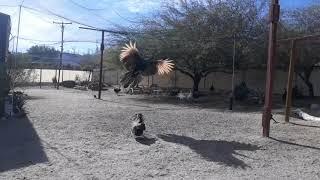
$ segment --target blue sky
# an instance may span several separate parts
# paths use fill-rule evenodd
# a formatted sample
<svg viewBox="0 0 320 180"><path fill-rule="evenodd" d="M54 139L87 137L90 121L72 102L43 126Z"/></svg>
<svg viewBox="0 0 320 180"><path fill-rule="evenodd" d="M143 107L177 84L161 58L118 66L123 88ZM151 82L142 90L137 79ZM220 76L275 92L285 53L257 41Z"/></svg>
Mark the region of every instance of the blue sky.
<svg viewBox="0 0 320 180"><path fill-rule="evenodd" d="M42 42L19 39L19 51L24 51L34 44L46 44L59 49L61 44L53 41L60 41L61 35L60 27L57 25L52 23L52 21L66 21L47 12L50 11L54 13L82 23L101 28L111 29L126 25L137 25L133 22L141 17L146 16L155 11L159 8L161 0L24 0L23 5L38 10L36 11L26 8L22 8L21 24L20 29L20 38L41 40L46 42ZM65 40L75 40L94 41L92 42L100 41L101 37L101 33L77 29L80 25L74 23L70 25L65 26ZM14 37L17 33L18 13L18 6L23 0L0 0L0 12L1 12L11 15L12 25L12 33ZM92 53L96 49L97 45L96 43L81 43L65 43L65 50L72 52L87 53L89 49ZM287 8L295 8L308 5L311 3L320 3L320 0L280 0L281 6ZM108 44L108 39L111 37L106 36L106 44ZM9 7L2 5L8 5Z"/></svg>

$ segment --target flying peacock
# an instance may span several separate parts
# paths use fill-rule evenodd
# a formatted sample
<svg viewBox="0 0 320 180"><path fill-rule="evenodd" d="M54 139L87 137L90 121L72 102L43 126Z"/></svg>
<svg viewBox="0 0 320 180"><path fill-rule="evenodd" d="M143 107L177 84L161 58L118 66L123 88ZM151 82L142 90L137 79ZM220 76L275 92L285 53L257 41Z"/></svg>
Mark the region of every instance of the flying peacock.
<svg viewBox="0 0 320 180"><path fill-rule="evenodd" d="M125 44L120 55L120 60L123 64L125 68L128 72L126 72L120 81L124 88L137 86L142 80L142 76L149 76L157 74L162 75L170 73L173 69L174 65L171 60L167 59L155 60L146 60L141 57L137 48L136 47L136 43L132 43L131 40L129 44Z"/></svg>

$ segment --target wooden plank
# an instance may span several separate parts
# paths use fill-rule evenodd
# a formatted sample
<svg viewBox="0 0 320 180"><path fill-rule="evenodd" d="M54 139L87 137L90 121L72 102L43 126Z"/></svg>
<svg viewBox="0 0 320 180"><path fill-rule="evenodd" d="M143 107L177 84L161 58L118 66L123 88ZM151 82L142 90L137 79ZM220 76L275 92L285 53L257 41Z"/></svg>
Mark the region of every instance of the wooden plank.
<svg viewBox="0 0 320 180"><path fill-rule="evenodd" d="M288 74L287 87L286 103L285 116L285 122L289 122L290 115L292 102L292 86L294 74L294 67L296 56L296 40L292 40L291 43L291 47L290 62Z"/></svg>

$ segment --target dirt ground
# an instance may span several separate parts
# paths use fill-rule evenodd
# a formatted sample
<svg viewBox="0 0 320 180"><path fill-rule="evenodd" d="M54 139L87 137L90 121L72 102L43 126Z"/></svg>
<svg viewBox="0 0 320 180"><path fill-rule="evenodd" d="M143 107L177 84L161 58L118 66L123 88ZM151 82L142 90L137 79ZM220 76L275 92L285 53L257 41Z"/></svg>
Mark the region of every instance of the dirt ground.
<svg viewBox="0 0 320 180"><path fill-rule="evenodd" d="M112 90L103 92L103 100L98 100L92 97L95 92L66 89L58 91L50 88L40 89L33 88L25 91L30 96L26 106L28 111L27 118L19 119L12 119L0 121L0 179L8 180L13 179L90 179L94 180L99 179L320 179L320 123L308 122L292 118L289 124L282 123L284 119L280 113L274 116L280 123L271 123L271 138L261 138L261 107L244 108L236 105L233 112L227 111L228 106L226 102L218 102L213 99L207 104L198 102L194 103L180 101L176 99L164 99L157 97L148 97L137 95L130 95L116 96ZM145 140L137 141L133 138L130 132L131 125L130 118L136 112L144 113L147 128Z"/></svg>

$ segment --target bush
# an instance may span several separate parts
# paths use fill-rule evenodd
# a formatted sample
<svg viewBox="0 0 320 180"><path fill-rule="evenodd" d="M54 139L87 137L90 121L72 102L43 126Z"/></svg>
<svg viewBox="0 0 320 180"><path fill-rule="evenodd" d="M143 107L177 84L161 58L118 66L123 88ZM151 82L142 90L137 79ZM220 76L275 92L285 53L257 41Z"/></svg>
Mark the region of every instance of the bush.
<svg viewBox="0 0 320 180"><path fill-rule="evenodd" d="M98 91L99 89L99 82L91 82L88 86L88 88L94 91ZM106 86L103 82L102 85L102 89L105 89Z"/></svg>
<svg viewBox="0 0 320 180"><path fill-rule="evenodd" d="M88 86L90 83L90 81L80 81L79 85L82 86Z"/></svg>
<svg viewBox="0 0 320 180"><path fill-rule="evenodd" d="M62 86L68 88L74 88L76 86L76 82L71 80L67 80L69 81L64 81L59 84Z"/></svg>
<svg viewBox="0 0 320 180"><path fill-rule="evenodd" d="M15 114L19 114L23 115L25 114L24 107L24 106L26 102L25 95L24 96L23 92L17 91L18 92L14 92L13 99L13 111Z"/></svg>

